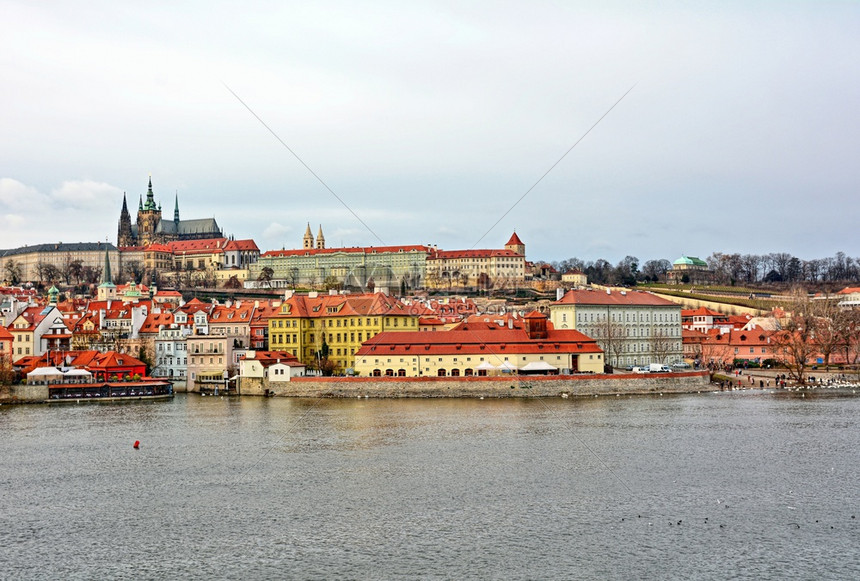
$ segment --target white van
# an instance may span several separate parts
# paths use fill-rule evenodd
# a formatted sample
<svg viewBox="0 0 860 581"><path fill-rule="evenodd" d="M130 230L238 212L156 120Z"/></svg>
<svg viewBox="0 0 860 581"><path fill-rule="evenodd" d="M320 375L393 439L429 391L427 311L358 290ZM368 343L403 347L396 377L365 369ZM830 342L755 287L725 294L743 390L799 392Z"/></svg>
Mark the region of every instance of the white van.
<svg viewBox="0 0 860 581"><path fill-rule="evenodd" d="M671 368L666 365L653 363L649 365L648 370L652 373L669 373L672 371Z"/></svg>

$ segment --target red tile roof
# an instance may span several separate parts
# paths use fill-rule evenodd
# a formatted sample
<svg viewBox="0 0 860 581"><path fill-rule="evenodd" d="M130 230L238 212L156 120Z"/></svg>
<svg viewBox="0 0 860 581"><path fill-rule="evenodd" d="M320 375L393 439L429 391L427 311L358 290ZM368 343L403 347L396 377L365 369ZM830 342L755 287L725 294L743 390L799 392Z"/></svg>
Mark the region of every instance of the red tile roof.
<svg viewBox="0 0 860 581"><path fill-rule="evenodd" d="M449 260L453 259L474 258L507 257L522 257L522 255L510 250L504 249L472 249L470 250L451 250L447 251L441 250L436 251L433 256L427 258L430 259L445 259Z"/></svg>
<svg viewBox="0 0 860 581"><path fill-rule="evenodd" d="M705 307L700 307L696 309L682 309L681 313L682 317L705 316L709 316L721 318L726 318L729 316L722 313L709 309Z"/></svg>
<svg viewBox="0 0 860 581"><path fill-rule="evenodd" d="M326 295L322 294L315 297L303 294L296 294L286 300L281 305L289 305L289 313L282 312L280 307L275 318L314 318L360 316L416 316L424 313L424 309L418 310L406 305L397 299L381 293L371 294L339 295Z"/></svg>
<svg viewBox="0 0 860 581"><path fill-rule="evenodd" d="M284 351L260 351L254 351L253 359L243 355L240 359L253 360L259 361L263 367L268 367L274 364L281 363L290 366L305 366L295 356L288 352Z"/></svg>
<svg viewBox="0 0 860 581"><path fill-rule="evenodd" d="M411 252L424 252L430 254L433 248L421 245L408 245L406 246L354 247L315 249L273 250L265 252L260 256L264 257L275 257L302 256L306 255L311 256L321 254L350 253L369 254Z"/></svg>
<svg viewBox="0 0 860 581"><path fill-rule="evenodd" d="M175 241L167 243L171 252L175 255L213 254L224 253L224 248L228 241L226 238L217 238L213 239L190 240L182 241Z"/></svg>
<svg viewBox="0 0 860 581"><path fill-rule="evenodd" d="M255 243L251 238L246 240L229 240L223 248L227 251L255 251L259 252L259 249Z"/></svg>
<svg viewBox="0 0 860 581"><path fill-rule="evenodd" d="M575 330L548 330L546 339L530 339L523 329L496 328L470 329L466 330L455 330L440 332L382 332L365 342L355 356L386 355L410 355L415 356L439 354L477 354L503 356L507 354L526 354L545 353L550 354L573 353L603 353L596 341Z"/></svg>
<svg viewBox="0 0 860 581"><path fill-rule="evenodd" d="M577 304L582 305L619 305L634 306L638 305L653 306L680 307L677 303L662 298L648 292L638 291L612 291L608 293L604 291L594 290L570 290L559 300L553 303L553 305Z"/></svg>
<svg viewBox="0 0 860 581"><path fill-rule="evenodd" d="M520 238L518 236L515 231L514 232L509 240L506 244L506 246L515 245L524 245Z"/></svg>
<svg viewBox="0 0 860 581"><path fill-rule="evenodd" d="M139 331L141 334L158 334L161 325L170 326L175 322L173 313L167 312L163 312L159 313L149 313L146 318Z"/></svg>

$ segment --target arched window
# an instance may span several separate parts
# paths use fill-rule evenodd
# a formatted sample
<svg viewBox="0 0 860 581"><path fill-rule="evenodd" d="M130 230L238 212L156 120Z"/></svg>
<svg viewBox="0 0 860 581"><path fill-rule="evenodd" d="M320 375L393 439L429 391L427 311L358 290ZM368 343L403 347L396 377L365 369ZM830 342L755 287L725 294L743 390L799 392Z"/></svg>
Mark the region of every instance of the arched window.
<svg viewBox="0 0 860 581"><path fill-rule="evenodd" d="M380 377L381 375L381 370L379 369L374 369L372 373L372 376L376 377Z"/></svg>
<svg viewBox="0 0 860 581"><path fill-rule="evenodd" d="M451 376L460 376L460 371L458 368L454 368L451 372Z"/></svg>
<svg viewBox="0 0 860 581"><path fill-rule="evenodd" d="M447 373L446 369L442 368L439 368L437 372L437 376L446 376L447 374Z"/></svg>
<svg viewBox="0 0 860 581"><path fill-rule="evenodd" d="M385 374L385 376L389 377L393 377L394 376L394 372L393 369L386 369Z"/></svg>
<svg viewBox="0 0 860 581"><path fill-rule="evenodd" d="M473 376L474 374L473 369L469 368L468 368L464 370L464 376Z"/></svg>
<svg viewBox="0 0 860 581"><path fill-rule="evenodd" d="M397 372L397 376L400 377L405 377L406 375L406 370L404 369L399 369Z"/></svg>

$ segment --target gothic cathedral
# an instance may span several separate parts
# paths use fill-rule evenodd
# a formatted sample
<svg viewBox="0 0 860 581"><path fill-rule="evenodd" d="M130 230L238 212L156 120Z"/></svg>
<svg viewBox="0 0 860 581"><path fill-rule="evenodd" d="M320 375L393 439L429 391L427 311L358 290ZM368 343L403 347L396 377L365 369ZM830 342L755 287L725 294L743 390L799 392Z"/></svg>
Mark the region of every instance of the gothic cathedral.
<svg viewBox="0 0 860 581"><path fill-rule="evenodd" d="M172 241L217 238L222 238L223 234L214 218L187 220L180 220L179 214L178 195L176 196L174 214L172 221L162 219L161 205L155 202L150 176L145 203L141 195L136 223L132 224L125 194L119 221L117 247L145 247L155 243L164 243Z"/></svg>

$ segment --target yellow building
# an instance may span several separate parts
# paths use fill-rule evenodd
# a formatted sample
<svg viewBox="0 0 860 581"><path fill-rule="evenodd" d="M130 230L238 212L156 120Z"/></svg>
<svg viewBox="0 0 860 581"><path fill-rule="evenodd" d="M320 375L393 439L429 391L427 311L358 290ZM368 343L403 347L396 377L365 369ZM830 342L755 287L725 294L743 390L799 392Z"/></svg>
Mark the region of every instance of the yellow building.
<svg viewBox="0 0 860 581"><path fill-rule="evenodd" d="M352 295L331 294L325 295L313 292L305 294L293 294L288 292L276 315L269 318L269 349L273 351L285 351L292 354L306 365L315 364L318 353L327 349L329 360L336 362L342 372L355 366L355 354L365 341L385 331L419 331L419 312L394 298L381 293Z"/></svg>
<svg viewBox="0 0 860 581"><path fill-rule="evenodd" d="M604 368L603 353L596 341L575 330L554 330L542 313L533 312L518 320L508 319L507 324L500 325L495 322L467 322L450 331L435 332L383 333L366 342L356 354L356 372L363 376L416 377L461 377L509 374L545 374L602 373Z"/></svg>

